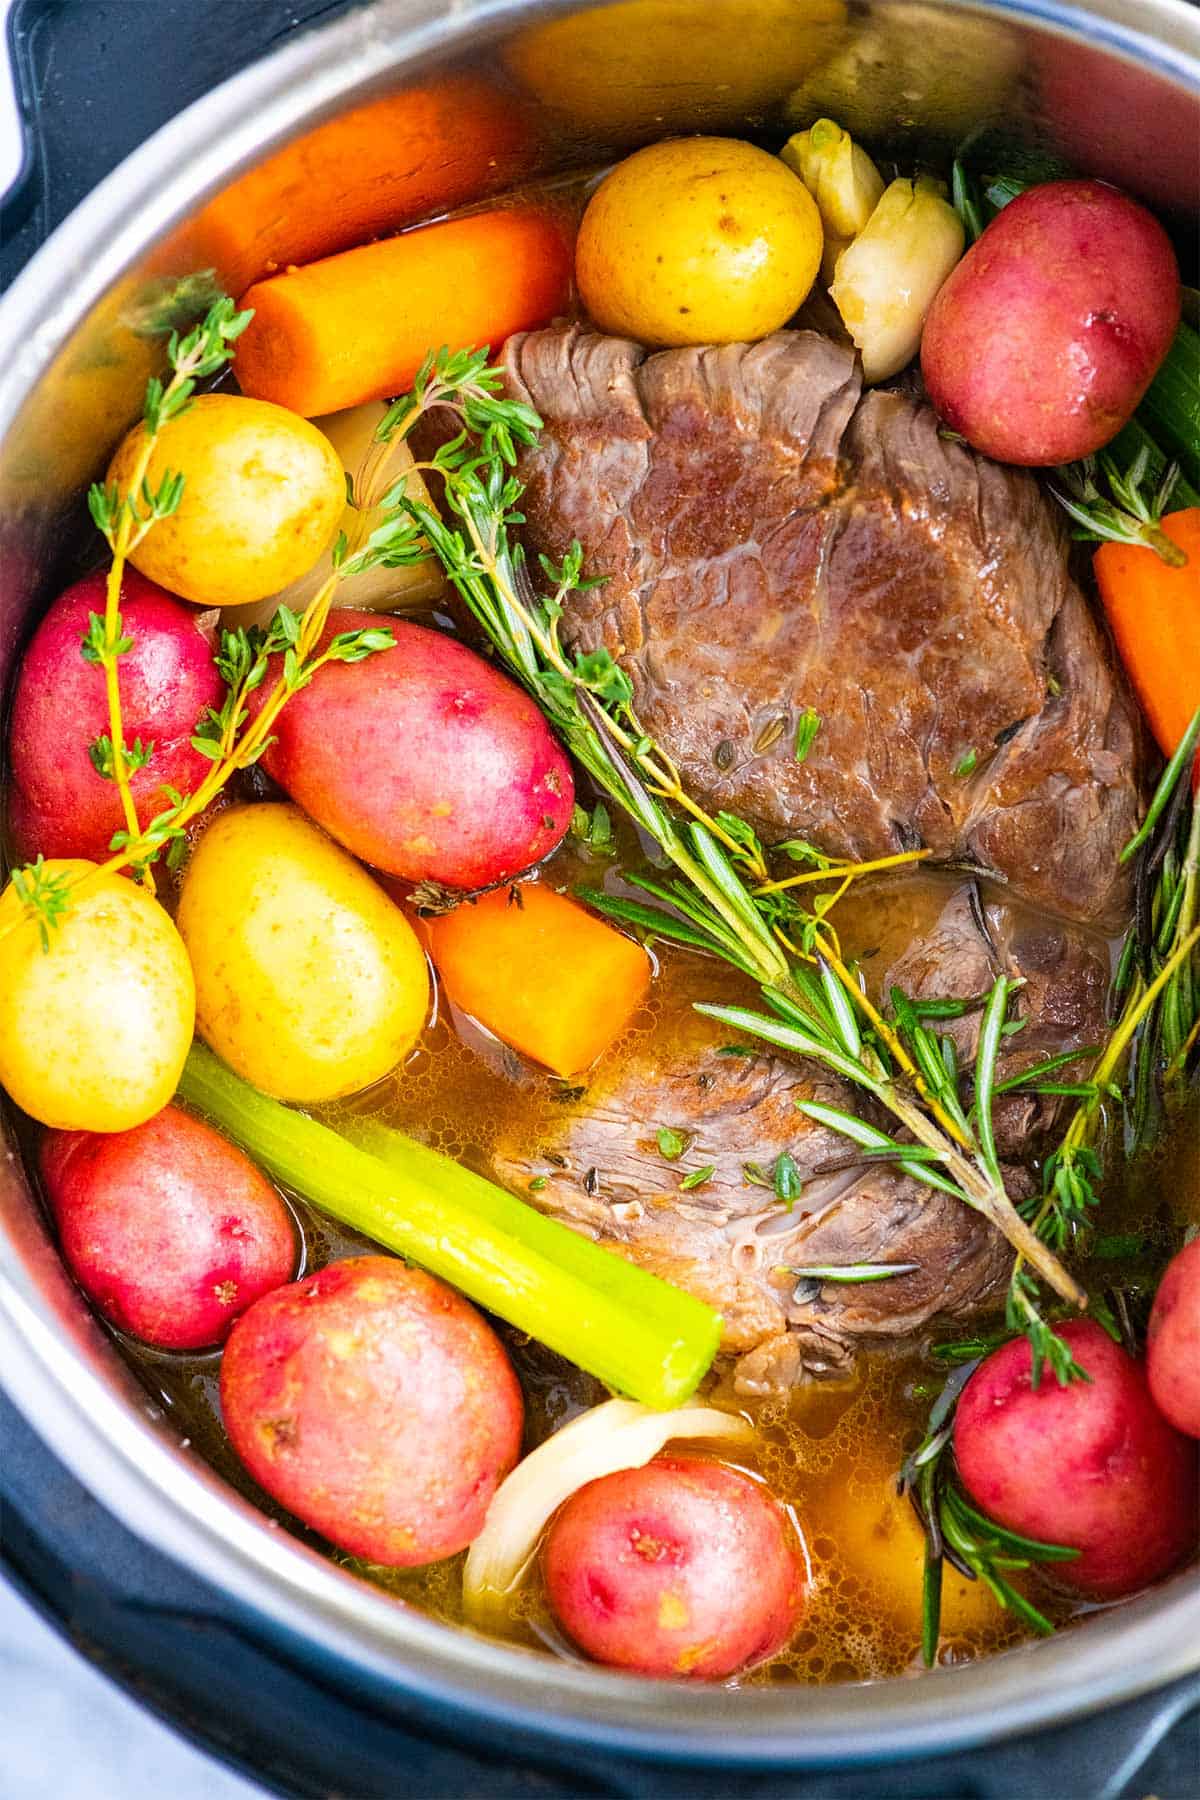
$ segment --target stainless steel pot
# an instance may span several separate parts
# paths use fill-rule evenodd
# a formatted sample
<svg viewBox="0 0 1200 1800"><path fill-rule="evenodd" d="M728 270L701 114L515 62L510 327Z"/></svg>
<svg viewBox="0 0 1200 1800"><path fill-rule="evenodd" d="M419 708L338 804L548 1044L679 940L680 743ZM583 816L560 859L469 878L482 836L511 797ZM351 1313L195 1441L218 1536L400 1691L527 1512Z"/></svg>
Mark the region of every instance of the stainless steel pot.
<svg viewBox="0 0 1200 1800"><path fill-rule="evenodd" d="M701 128L773 131L784 121L833 110L878 139L950 143L989 128L1062 150L1074 163L1121 181L1185 224L1194 219L1200 166L1200 14L1178 0L1094 0L1090 6L1014 0L983 4L881 0L848 16L840 0L631 0L599 8L510 0L380 0L294 40L178 117L109 177L56 233L0 303L0 686L38 609L54 590L64 531L85 483L136 410L147 367L122 324L150 287L195 265L211 199L281 146L381 94L427 83L461 67L502 83L502 114L521 119L522 172L572 166L665 132ZM0 1376L8 1393L66 1464L128 1527L229 1594L272 1642L383 1707L425 1705L536 1734L679 1757L731 1762L863 1762L958 1748L1083 1714L1200 1670L1200 1577L1194 1571L1050 1641L924 1679L818 1689L712 1691L618 1677L492 1643L408 1611L277 1530L198 1461L133 1379L65 1276L9 1135L0 1165ZM432 160L416 185L422 209L479 196L510 178L509 153L479 160L465 192L459 159ZM228 256L285 254L304 217L303 185L280 200L265 240Z"/></svg>

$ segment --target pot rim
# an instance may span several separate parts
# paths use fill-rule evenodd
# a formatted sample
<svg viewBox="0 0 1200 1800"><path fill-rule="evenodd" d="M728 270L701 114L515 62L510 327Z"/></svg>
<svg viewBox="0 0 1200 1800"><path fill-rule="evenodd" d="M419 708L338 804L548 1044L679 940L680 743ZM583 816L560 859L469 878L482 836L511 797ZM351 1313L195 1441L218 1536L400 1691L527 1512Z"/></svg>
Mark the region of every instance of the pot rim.
<svg viewBox="0 0 1200 1800"><path fill-rule="evenodd" d="M384 1708L406 1699L462 1728L485 1726L676 1760L748 1765L864 1763L949 1752L1081 1716L1200 1669L1200 1574L1191 1573L1047 1642L923 1677L818 1688L713 1688L662 1683L574 1665L486 1639L405 1608L273 1525L174 1439L170 1423L134 1384L61 1268L49 1269L44 1230L34 1218L14 1151L0 1165L0 1214L18 1251L0 1261L0 1366L8 1395L75 1475L133 1531L213 1585L286 1654L313 1663ZM60 226L0 300L0 438L70 333L155 240L292 132L366 96L400 71L484 40L530 14L566 10L520 0L379 0L292 39L185 110L122 163ZM1122 57L1200 93L1200 15L1181 0L1101 0L1088 11L1049 0L962 0L965 9L1103 43Z"/></svg>

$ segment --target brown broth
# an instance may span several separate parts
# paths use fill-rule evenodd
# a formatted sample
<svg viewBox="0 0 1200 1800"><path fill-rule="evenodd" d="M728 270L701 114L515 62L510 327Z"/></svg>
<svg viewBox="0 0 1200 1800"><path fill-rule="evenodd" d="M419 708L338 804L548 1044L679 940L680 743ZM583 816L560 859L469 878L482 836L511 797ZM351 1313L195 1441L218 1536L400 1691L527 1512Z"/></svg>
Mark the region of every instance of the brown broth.
<svg viewBox="0 0 1200 1800"><path fill-rule="evenodd" d="M812 1578L804 1619L787 1651L743 1680L751 1683L856 1681L918 1672L923 1548L915 1516L894 1486L898 1463L919 1438L944 1373L926 1343L861 1355L851 1379L807 1383L784 1403L752 1404L733 1393L727 1363L718 1363L702 1390L710 1403L753 1416L758 1442L744 1466L763 1478L790 1512L808 1560ZM559 1115L565 1085L536 1069L466 1020L436 1014L402 1069L352 1104L487 1174L497 1149L538 1144ZM286 1515L252 1483L230 1450L220 1419L217 1353L194 1357L158 1354L122 1339L122 1350L198 1452L232 1484L314 1546L403 1601L451 1623L462 1623L461 1556L420 1571L385 1569L344 1557ZM1087 1273L1101 1287L1119 1278L1145 1294L1187 1225L1200 1220L1200 1090L1157 1149L1111 1179L1097 1235L1139 1239L1138 1251L1122 1261L1094 1261ZM721 964L697 954L666 950L642 1013L586 1082L592 1093L616 1082L651 1034L680 1054L728 1036L727 1030L699 1017L689 1004L696 998L750 999L753 984ZM912 938L929 929L960 879L919 871L865 883L840 903L836 918L845 951L880 973ZM599 1384L541 1346L502 1326L527 1402L526 1450L605 1394ZM967 1660L1020 1642L1025 1631L982 1587L945 1571L941 1661ZM514 1640L576 1658L552 1621L536 1570L512 1605L506 1628ZM307 1269L373 1247L295 1200ZM600 863L570 843L541 873L558 888L618 879L616 863ZM1037 1604L1060 1624L1078 1610L1034 1574L1025 1579Z"/></svg>

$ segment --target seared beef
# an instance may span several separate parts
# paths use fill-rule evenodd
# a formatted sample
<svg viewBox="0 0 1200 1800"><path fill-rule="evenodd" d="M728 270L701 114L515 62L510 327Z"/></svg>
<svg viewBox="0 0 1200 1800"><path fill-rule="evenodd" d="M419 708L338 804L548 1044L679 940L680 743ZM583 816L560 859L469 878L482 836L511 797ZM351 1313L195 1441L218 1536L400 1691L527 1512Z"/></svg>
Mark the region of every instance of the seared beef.
<svg viewBox="0 0 1200 1800"><path fill-rule="evenodd" d="M811 332L782 332L758 344L647 353L636 344L571 327L514 336L504 350L511 388L546 421L538 448L522 457L528 549L558 558L579 538L588 572L608 580L571 600L565 630L583 648L605 643L633 675L639 715L677 761L691 793L710 810L725 806L749 819L770 842L799 834L834 854L862 859L924 844L940 858L983 866L1034 901L1074 918L1113 924L1126 910L1129 884L1116 859L1138 816L1136 716L1082 596L1068 575L1065 533L1029 473L992 464L942 436L930 408L898 393L861 393L852 353ZM794 756L796 724L809 706L822 719L806 760Z"/></svg>
<svg viewBox="0 0 1200 1800"><path fill-rule="evenodd" d="M967 1315L1001 1291L1010 1262L1006 1244L966 1206L883 1167L841 1168L855 1153L844 1138L797 1113L795 1100L809 1097L863 1112L858 1094L807 1064L793 1065L769 1055L719 1056L725 1031L686 1010L668 1034L656 1033L639 1054L596 1078L533 1156L522 1140L496 1151L495 1175L541 1208L705 1299L724 1314L725 1348L740 1355L736 1378L746 1392L783 1387L802 1373L844 1369L861 1343L910 1335L940 1313ZM918 1264L915 1272L860 1286L797 1281L796 1268L863 1261ZM804 1186L790 1211L746 1173L755 1164L770 1179L775 1159L786 1150L794 1157ZM711 964L670 976L667 999L687 1004L680 983L713 994ZM691 1138L678 1162L664 1159L656 1136L664 1124ZM713 1175L693 1189L681 1189L682 1178L712 1164ZM544 1189L528 1191L534 1177L546 1180Z"/></svg>
<svg viewBox="0 0 1200 1800"><path fill-rule="evenodd" d="M1007 1040L997 1063L1001 1081L1048 1057L1101 1044L1107 1038L1106 1003L1110 975L1106 947L1078 929L992 901L986 905L963 889L950 899L933 930L904 952L882 978L885 996L895 984L913 999L983 997L1001 972L1024 983L1011 1002L1010 1015L1025 1022L1021 1031ZM1060 1098L1013 1092L998 1098L993 1111L1000 1154L1021 1159L1039 1151L1064 1108ZM962 1064L974 1061L983 1009L975 1006L960 1018L936 1023L955 1041ZM1079 1079L1083 1066L1071 1064L1050 1080Z"/></svg>

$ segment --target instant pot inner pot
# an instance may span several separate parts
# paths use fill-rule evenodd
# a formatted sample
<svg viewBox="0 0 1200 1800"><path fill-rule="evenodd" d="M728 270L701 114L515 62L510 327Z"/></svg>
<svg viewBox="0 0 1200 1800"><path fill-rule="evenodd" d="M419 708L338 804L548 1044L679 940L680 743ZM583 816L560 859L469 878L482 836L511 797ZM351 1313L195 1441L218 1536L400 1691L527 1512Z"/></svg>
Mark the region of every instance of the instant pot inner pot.
<svg viewBox="0 0 1200 1800"><path fill-rule="evenodd" d="M955 147L993 140L1008 159L1052 155L1140 194L1176 227L1186 256L1200 195L1200 16L1172 0L1092 9L806 0L633 0L582 8L383 0L298 38L182 115L117 171L52 239L4 303L5 370L0 374L0 676L7 691L14 662L40 608L74 573L87 536L80 496L136 413L159 348L137 328L203 269L235 295L260 275L571 169L599 168L623 151L662 136L708 130L772 143L828 113L887 161L944 163ZM269 1523L202 1464L133 1376L66 1276L24 1173L12 1120L0 1171L0 1365L12 1397L78 1475L128 1524L217 1584L264 1632L387 1705L402 1693L535 1729L720 1758L868 1756L948 1747L1087 1709L1190 1671L1200 1656L1200 1593L1194 1573L1047 1643L925 1679L838 1689L692 1690L607 1675L449 1630L392 1602Z"/></svg>

